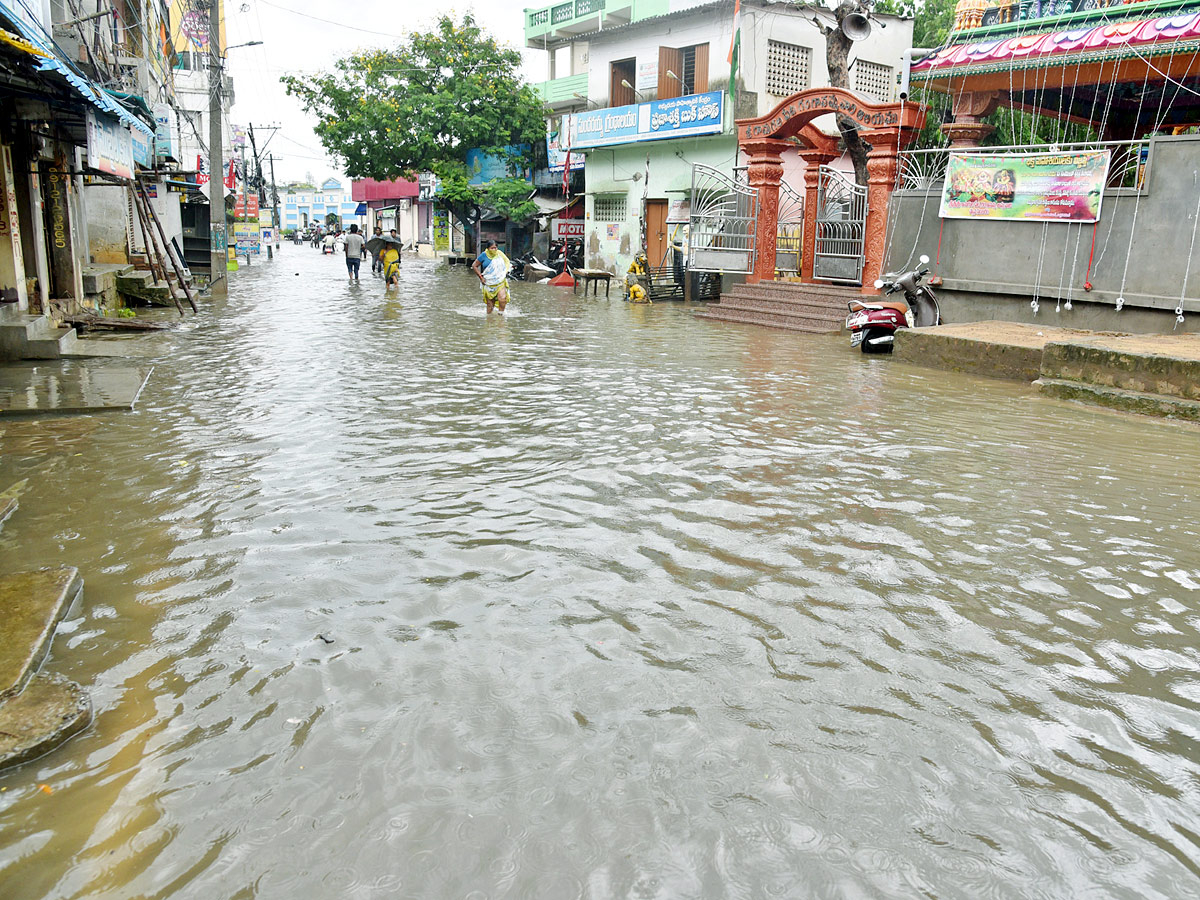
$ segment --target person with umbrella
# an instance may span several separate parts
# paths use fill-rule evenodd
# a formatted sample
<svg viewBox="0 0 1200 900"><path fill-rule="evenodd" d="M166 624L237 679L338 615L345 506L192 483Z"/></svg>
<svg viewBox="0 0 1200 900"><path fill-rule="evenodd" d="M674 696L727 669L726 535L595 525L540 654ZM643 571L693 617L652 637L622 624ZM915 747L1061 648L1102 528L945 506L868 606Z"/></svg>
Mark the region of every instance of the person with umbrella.
<svg viewBox="0 0 1200 900"><path fill-rule="evenodd" d="M401 241L394 234L373 236L367 243L367 250L374 258L378 258L382 264L385 282L388 286L399 283L400 255Z"/></svg>

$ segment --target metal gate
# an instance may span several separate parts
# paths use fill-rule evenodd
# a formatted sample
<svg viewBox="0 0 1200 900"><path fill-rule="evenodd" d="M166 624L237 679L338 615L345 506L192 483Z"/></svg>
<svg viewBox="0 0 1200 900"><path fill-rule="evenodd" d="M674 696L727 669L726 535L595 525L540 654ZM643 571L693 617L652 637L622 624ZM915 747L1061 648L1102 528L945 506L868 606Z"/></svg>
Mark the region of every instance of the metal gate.
<svg viewBox="0 0 1200 900"><path fill-rule="evenodd" d="M780 182L776 245L776 257L775 268L778 273L793 273L799 276L801 269L804 221L804 197L785 182Z"/></svg>
<svg viewBox="0 0 1200 900"><path fill-rule="evenodd" d="M821 166L819 171L818 204L814 245L814 278L861 283L864 260L865 226L867 209L867 188L856 184L837 170L827 166Z"/></svg>
<svg viewBox="0 0 1200 900"><path fill-rule="evenodd" d="M715 169L701 164L693 164L688 246L689 268L698 271L739 273L750 274L754 269L756 250L756 223L758 207L758 191Z"/></svg>

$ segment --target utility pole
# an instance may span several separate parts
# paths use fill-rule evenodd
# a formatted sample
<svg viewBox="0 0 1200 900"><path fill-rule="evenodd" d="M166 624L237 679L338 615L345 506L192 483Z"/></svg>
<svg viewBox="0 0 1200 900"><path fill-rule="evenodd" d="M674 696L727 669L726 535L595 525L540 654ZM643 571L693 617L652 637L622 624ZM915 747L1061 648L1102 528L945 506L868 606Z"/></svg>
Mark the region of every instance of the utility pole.
<svg viewBox="0 0 1200 900"><path fill-rule="evenodd" d="M249 181L245 158L245 142L243 138L240 150L241 169L243 180L242 190L241 194L243 202L243 217L248 216L248 197L246 191ZM248 268L251 264L251 250L250 243L248 240L246 251L246 264ZM235 179L235 192L236 190L236 177Z"/></svg>
<svg viewBox="0 0 1200 900"><path fill-rule="evenodd" d="M224 174L222 112L223 79L220 46L220 9L222 0L209 0L209 166L210 230L210 295L215 298L225 298L228 292L227 269L227 233L224 194Z"/></svg>
<svg viewBox="0 0 1200 900"><path fill-rule="evenodd" d="M274 169L274 161L273 154L269 154L269 158L270 162L273 221L275 231L276 243L277 249L280 245L281 219L279 207L279 198L276 185Z"/></svg>
<svg viewBox="0 0 1200 900"><path fill-rule="evenodd" d="M248 124L248 129L256 175L255 182L260 208L265 202L265 183L262 170L261 162L257 148L253 124ZM273 250L270 241L265 241L268 261L273 259Z"/></svg>

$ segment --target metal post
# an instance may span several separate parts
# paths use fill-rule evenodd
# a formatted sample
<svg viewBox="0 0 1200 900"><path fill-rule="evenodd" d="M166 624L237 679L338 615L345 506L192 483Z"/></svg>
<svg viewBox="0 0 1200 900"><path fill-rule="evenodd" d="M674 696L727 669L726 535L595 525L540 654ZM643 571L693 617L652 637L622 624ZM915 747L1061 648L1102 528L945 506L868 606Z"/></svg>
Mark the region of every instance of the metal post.
<svg viewBox="0 0 1200 900"><path fill-rule="evenodd" d="M243 208L243 217L248 216L248 197L246 190L249 180L245 160L245 142L243 141L240 151L241 170L243 179L241 195ZM251 249L248 242L246 250L246 264L248 268L251 264ZM236 195L237 185L235 176L235 211L236 209Z"/></svg>
<svg viewBox="0 0 1200 900"><path fill-rule="evenodd" d="M275 178L273 153L268 156L270 161L272 200L273 218L276 240L276 247L280 247L281 217L278 200L279 200Z"/></svg>
<svg viewBox="0 0 1200 900"><path fill-rule="evenodd" d="M227 297L227 240L224 195L224 175L222 109L223 81L220 47L220 14L221 0L209 0L209 152L210 238L210 294L215 298Z"/></svg>

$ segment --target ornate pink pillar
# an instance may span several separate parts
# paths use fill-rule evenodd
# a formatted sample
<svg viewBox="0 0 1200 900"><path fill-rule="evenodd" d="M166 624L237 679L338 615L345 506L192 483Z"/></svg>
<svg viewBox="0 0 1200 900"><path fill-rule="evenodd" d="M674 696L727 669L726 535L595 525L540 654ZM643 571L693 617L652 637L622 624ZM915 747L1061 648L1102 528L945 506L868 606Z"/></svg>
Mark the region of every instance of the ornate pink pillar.
<svg viewBox="0 0 1200 900"><path fill-rule="evenodd" d="M749 155L748 170L748 181L750 186L758 191L758 209L756 227L756 259L754 271L747 278L748 283L753 284L774 279L776 258L779 187L783 175L782 154L792 146L788 141L770 138L741 139L741 148Z"/></svg>
<svg viewBox="0 0 1200 900"><path fill-rule="evenodd" d="M899 163L895 139L888 140L889 135L880 135L872 140L872 147L867 159L868 179L867 212L864 232L864 264L862 276L863 294L875 294L874 281L879 278L882 271L886 244L886 231L890 197L896 185Z"/></svg>
<svg viewBox="0 0 1200 900"><path fill-rule="evenodd" d="M801 262L801 280L805 283L813 283L813 259L815 245L819 187L819 166L826 164L837 156L834 154L819 150L801 150L798 154L805 162L804 182L805 186L804 217L804 244Z"/></svg>

